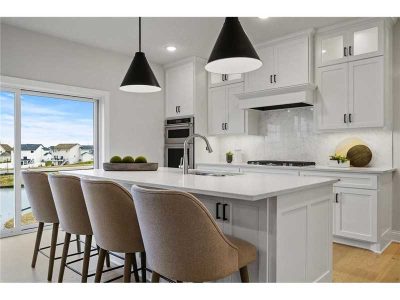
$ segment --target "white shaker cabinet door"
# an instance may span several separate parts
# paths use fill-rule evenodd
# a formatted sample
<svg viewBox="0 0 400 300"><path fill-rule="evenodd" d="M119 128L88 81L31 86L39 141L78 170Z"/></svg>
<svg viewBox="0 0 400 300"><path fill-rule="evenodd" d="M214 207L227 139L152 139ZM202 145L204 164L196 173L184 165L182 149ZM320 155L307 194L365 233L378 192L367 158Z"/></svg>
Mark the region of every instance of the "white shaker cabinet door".
<svg viewBox="0 0 400 300"><path fill-rule="evenodd" d="M245 92L254 92L263 90L268 89L275 88L276 84L273 83L274 67L274 47L264 47L256 50L263 64L260 68L252 72L246 73L245 84Z"/></svg>
<svg viewBox="0 0 400 300"><path fill-rule="evenodd" d="M222 212L224 212L222 216L224 220L223 231L225 234L234 236L234 237L242 239L252 244L261 252L265 249L263 244L262 246L263 239L260 233L260 208L256 205L251 205L243 204L243 202L229 201L224 201ZM258 259L249 265L248 268L250 282L259 282L259 262L260 256ZM237 273L232 274L227 281L234 282L240 282L240 275L238 271Z"/></svg>
<svg viewBox="0 0 400 300"><path fill-rule="evenodd" d="M316 93L316 106L318 122L318 127L320 130L329 129L339 129L348 127L347 119L348 111L348 63L341 64L317 68L317 83L318 87Z"/></svg>
<svg viewBox="0 0 400 300"><path fill-rule="evenodd" d="M384 83L383 56L360 60L349 63L349 125L352 127L379 127L384 126Z"/></svg>
<svg viewBox="0 0 400 300"><path fill-rule="evenodd" d="M208 104L208 135L214 135L225 134L224 125L227 121L226 112L226 86L222 86L209 89Z"/></svg>
<svg viewBox="0 0 400 300"><path fill-rule="evenodd" d="M334 233L338 236L355 239L373 242L377 241L377 190L370 190L347 188L335 188L334 191L336 194L336 199L334 207L335 227Z"/></svg>
<svg viewBox="0 0 400 300"><path fill-rule="evenodd" d="M194 112L193 107L194 95L193 90L194 92L194 67L192 62L167 69L165 73L166 87L166 117L171 117L192 115ZM180 107L177 109L176 107Z"/></svg>
<svg viewBox="0 0 400 300"><path fill-rule="evenodd" d="M244 89L242 82L238 84L230 85L226 87L227 103L228 110L227 117L228 115L227 124L227 134L241 134L245 133L245 110L239 108L239 101L236 95L242 93Z"/></svg>
<svg viewBox="0 0 400 300"><path fill-rule="evenodd" d="M288 41L274 47L274 63L275 61L274 71L276 84L275 87L282 87L291 86L308 83L309 75L308 37L303 37L298 39Z"/></svg>

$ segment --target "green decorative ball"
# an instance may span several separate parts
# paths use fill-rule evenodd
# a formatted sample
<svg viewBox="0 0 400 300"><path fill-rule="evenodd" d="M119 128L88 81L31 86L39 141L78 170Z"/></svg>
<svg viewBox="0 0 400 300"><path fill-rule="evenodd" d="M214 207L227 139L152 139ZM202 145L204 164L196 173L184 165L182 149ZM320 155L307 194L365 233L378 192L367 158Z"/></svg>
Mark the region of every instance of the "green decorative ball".
<svg viewBox="0 0 400 300"><path fill-rule="evenodd" d="M122 158L119 156L114 156L110 159L110 163L120 163L122 162Z"/></svg>
<svg viewBox="0 0 400 300"><path fill-rule="evenodd" d="M139 156L135 159L135 163L147 163L147 159L143 156Z"/></svg>
<svg viewBox="0 0 400 300"><path fill-rule="evenodd" d="M135 159L131 156L125 156L122 160L123 163L134 163L135 161Z"/></svg>

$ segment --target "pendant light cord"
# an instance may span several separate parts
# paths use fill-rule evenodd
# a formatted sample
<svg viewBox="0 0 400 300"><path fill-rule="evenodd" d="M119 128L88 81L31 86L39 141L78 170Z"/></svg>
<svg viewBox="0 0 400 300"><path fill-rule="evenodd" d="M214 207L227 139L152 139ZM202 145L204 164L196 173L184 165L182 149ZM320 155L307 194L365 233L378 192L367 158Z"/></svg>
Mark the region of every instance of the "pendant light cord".
<svg viewBox="0 0 400 300"><path fill-rule="evenodd" d="M141 52L141 17L139 17L139 52Z"/></svg>

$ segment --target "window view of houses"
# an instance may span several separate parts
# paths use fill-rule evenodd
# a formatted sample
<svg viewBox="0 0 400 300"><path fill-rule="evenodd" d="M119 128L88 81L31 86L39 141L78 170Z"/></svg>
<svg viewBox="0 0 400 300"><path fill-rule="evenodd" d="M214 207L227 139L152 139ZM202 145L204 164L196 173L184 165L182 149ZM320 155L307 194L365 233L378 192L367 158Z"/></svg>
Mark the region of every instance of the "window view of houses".
<svg viewBox="0 0 400 300"><path fill-rule="evenodd" d="M28 226L36 222L33 217L27 196L24 189L23 181L20 187L15 186L15 164L19 164L22 171L26 170L50 172L57 172L63 169L85 169L94 168L95 154L93 145L94 137L94 103L89 101L82 101L45 95L37 95L21 94L20 98L21 104L21 114L19 118L15 118L15 94L11 92L0 91L0 230L14 228L17 218L22 226ZM20 122L21 134L21 150L20 155L15 161L14 146L14 126L16 122ZM20 189L20 193L16 193L16 189Z"/></svg>

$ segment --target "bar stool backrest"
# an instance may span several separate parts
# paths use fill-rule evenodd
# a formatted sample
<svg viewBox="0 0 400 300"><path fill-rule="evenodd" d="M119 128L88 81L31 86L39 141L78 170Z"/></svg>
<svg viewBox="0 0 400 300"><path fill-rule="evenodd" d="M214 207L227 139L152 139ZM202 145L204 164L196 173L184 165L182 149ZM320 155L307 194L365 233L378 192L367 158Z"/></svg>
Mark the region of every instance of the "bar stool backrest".
<svg viewBox="0 0 400 300"><path fill-rule="evenodd" d="M201 282L210 281L225 277L238 270L238 249L224 235L204 205L195 197L188 193L166 190L151 190L136 186L132 186L132 192L145 247L147 259L150 267L158 273L172 279L187 282Z"/></svg>
<svg viewBox="0 0 400 300"><path fill-rule="evenodd" d="M80 178L74 176L55 174L51 174L49 177L49 181L60 223L63 229L68 233L82 235L91 235L93 234L84 198L80 182Z"/></svg>
<svg viewBox="0 0 400 300"><path fill-rule="evenodd" d="M47 174L43 172L29 171L21 171L25 190L35 218L38 222L49 223L59 223L58 217L53 198L50 187Z"/></svg>
<svg viewBox="0 0 400 300"><path fill-rule="evenodd" d="M143 252L144 248L135 208L132 197L126 189L116 183L109 181L102 181L85 179L81 179L81 184L86 204L96 243L104 250L126 253Z"/></svg>

